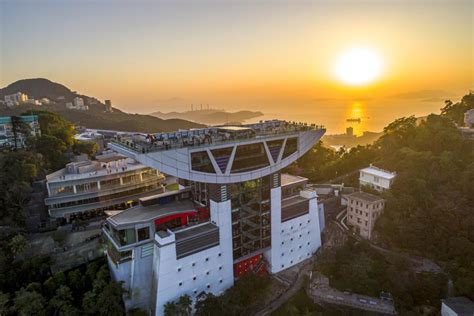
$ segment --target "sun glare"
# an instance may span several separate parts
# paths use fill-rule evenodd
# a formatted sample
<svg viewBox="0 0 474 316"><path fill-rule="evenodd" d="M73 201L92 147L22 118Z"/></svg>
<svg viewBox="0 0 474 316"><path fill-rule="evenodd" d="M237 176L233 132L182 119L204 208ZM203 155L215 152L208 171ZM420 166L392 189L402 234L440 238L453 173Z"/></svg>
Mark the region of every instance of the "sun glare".
<svg viewBox="0 0 474 316"><path fill-rule="evenodd" d="M354 47L345 51L338 56L335 63L334 72L337 79L348 85L357 86L365 85L373 82L380 76L382 69L382 61L380 55L373 49L366 47Z"/></svg>

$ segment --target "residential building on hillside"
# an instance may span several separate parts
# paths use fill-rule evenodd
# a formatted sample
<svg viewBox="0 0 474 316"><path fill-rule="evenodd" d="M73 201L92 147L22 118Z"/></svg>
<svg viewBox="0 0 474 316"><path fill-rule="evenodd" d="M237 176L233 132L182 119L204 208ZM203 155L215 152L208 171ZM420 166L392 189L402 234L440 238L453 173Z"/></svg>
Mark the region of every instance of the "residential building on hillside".
<svg viewBox="0 0 474 316"><path fill-rule="evenodd" d="M96 156L94 161L87 160L69 163L66 167L46 176L48 197L45 199L45 203L52 218L70 221L76 218L90 218L103 215L105 210L123 210L138 204L138 198L163 192L165 189L163 183L166 177L156 170L145 166L132 159L114 153Z"/></svg>
<svg viewBox="0 0 474 316"><path fill-rule="evenodd" d="M73 102L67 102L66 104L66 108L74 110L79 110L84 111L89 109L88 105L85 105L84 102L83 98L77 97L76 96L73 100Z"/></svg>
<svg viewBox="0 0 474 316"><path fill-rule="evenodd" d="M474 302L469 299L465 297L451 297L442 300L441 313L442 316L474 316Z"/></svg>
<svg viewBox="0 0 474 316"><path fill-rule="evenodd" d="M4 98L4 100L5 102L8 107L12 107L20 104L23 103L27 102L29 96L21 92L17 92L17 93L9 95L5 95Z"/></svg>
<svg viewBox="0 0 474 316"><path fill-rule="evenodd" d="M37 115L24 115L22 116L4 116L0 117L0 147L8 147L15 146L15 140L16 142L16 147L24 147L27 136L24 134L29 132L31 136L37 136L41 134Z"/></svg>
<svg viewBox="0 0 474 316"><path fill-rule="evenodd" d="M345 196L347 203L347 221L348 225L352 226L361 237L368 239L372 238L372 233L376 220L383 211L385 202L384 199L376 195L363 192L355 192Z"/></svg>
<svg viewBox="0 0 474 316"><path fill-rule="evenodd" d="M382 191L390 189L390 188L394 181L396 177L396 173L392 172L376 167L371 164L369 167L360 170L359 182L361 186L369 186L374 189L378 191Z"/></svg>
<svg viewBox="0 0 474 316"><path fill-rule="evenodd" d="M235 279L250 271L275 273L293 266L312 256L321 247L321 238L323 207L319 205L316 192L306 187L307 179L288 175L282 175L280 171L312 148L326 131L323 127L274 120L249 125L215 127L149 135L142 142L138 138L124 137L108 145L112 149L178 179L180 189L173 192L165 192L141 200L139 205L107 219L103 232L108 240L108 260L113 279L123 282L127 291L125 302L127 309L138 307L146 310L153 315L163 315L165 304L187 293L194 301L201 292L210 292L218 296L233 285Z"/></svg>
<svg viewBox="0 0 474 316"><path fill-rule="evenodd" d="M465 126L470 128L474 128L474 109L470 109L464 113L464 120Z"/></svg>

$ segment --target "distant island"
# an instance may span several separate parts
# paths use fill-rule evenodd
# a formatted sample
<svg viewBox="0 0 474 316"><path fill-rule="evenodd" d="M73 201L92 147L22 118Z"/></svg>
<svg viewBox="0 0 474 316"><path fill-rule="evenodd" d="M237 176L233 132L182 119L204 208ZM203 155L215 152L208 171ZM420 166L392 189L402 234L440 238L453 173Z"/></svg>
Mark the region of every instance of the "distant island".
<svg viewBox="0 0 474 316"><path fill-rule="evenodd" d="M101 102L97 98L80 94L61 84L42 78L26 79L17 81L0 90L0 115L4 116L19 115L32 109L37 110L43 110L57 113L68 120L79 126L83 126L88 128L127 131L145 132L147 133L204 127L204 125L181 119L162 119L155 116L126 113L112 106L111 101L105 102ZM8 96L16 95L20 94L19 101L15 99L16 104L12 105L7 103Z"/></svg>
<svg viewBox="0 0 474 316"><path fill-rule="evenodd" d="M181 112L173 112L165 113L158 111L149 114L162 119L180 119L212 125L216 124L237 123L242 123L247 120L262 116L263 116L263 112L248 111L228 112L223 110L211 109L202 109L198 110L189 111Z"/></svg>

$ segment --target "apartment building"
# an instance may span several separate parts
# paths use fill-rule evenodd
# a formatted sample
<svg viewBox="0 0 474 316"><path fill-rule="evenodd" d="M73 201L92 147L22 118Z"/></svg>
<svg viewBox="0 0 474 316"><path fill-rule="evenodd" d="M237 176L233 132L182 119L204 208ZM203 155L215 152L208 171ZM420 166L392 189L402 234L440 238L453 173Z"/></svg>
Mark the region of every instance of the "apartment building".
<svg viewBox="0 0 474 316"><path fill-rule="evenodd" d="M123 210L138 204L138 198L163 192L165 176L156 170L143 165L130 158L112 153L97 156L95 160L88 160L69 163L66 167L46 176L46 181L48 196L45 201L50 217L69 221L76 218L89 218L103 215L105 210Z"/></svg>
<svg viewBox="0 0 474 316"><path fill-rule="evenodd" d="M376 167L371 164L369 167L360 170L359 182L361 186L368 186L378 191L382 191L390 189L396 177L396 173L392 172Z"/></svg>
<svg viewBox="0 0 474 316"><path fill-rule="evenodd" d="M372 239L372 234L376 219L378 218L383 211L385 200L376 195L363 192L356 192L345 196L347 203L347 223L354 228L357 233L364 238L368 239Z"/></svg>
<svg viewBox="0 0 474 316"><path fill-rule="evenodd" d="M110 143L109 148L177 178L180 185L178 190L165 192L140 200L140 205L108 218L104 233L108 240L108 259L112 276L115 280L124 282L127 291L125 302L127 309L139 307L148 311L153 315L163 315L165 304L186 294L195 299L202 292L210 292L218 296L233 285L235 279L250 271L257 273L275 273L293 266L312 256L321 246L321 219L325 210L318 203L316 192L306 188L307 179L283 174L279 171L300 157L317 143L325 131L323 127L277 121L267 121L256 124L217 127L151 135L151 141L141 142L130 138Z"/></svg>
<svg viewBox="0 0 474 316"><path fill-rule="evenodd" d="M4 96L4 100L5 104L9 107L11 107L27 102L29 96L21 92L18 92L13 94Z"/></svg>
<svg viewBox="0 0 474 316"><path fill-rule="evenodd" d="M0 117L0 147L6 147L15 146L15 140L16 142L16 147L23 147L28 136L24 134L29 132L31 136L37 136L41 134L37 115L24 115L20 116L4 116Z"/></svg>

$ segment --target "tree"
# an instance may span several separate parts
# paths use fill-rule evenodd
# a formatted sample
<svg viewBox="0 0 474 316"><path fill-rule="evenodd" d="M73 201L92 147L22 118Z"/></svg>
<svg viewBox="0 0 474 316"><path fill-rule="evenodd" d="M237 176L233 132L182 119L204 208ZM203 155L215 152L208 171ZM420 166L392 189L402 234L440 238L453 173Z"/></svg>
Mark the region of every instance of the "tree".
<svg viewBox="0 0 474 316"><path fill-rule="evenodd" d="M10 296L8 293L4 293L0 291L0 315L7 315L9 311L9 309L8 305L10 301Z"/></svg>
<svg viewBox="0 0 474 316"><path fill-rule="evenodd" d="M14 300L14 306L13 308L16 313L20 315L45 315L45 311L44 308L46 304L44 297L40 294L36 292L29 292L23 288L16 292Z"/></svg>
<svg viewBox="0 0 474 316"><path fill-rule="evenodd" d="M55 295L49 302L49 306L52 310L54 315L70 315L75 314L79 311L72 305L73 301L73 297L70 288L62 284L56 291Z"/></svg>
<svg viewBox="0 0 474 316"><path fill-rule="evenodd" d="M99 147L97 143L90 141L75 141L73 147L73 152L76 154L87 154L89 158L91 158L99 151Z"/></svg>
<svg viewBox="0 0 474 316"><path fill-rule="evenodd" d="M19 254L25 251L29 246L29 244L26 238L22 235L18 234L13 237L9 243L9 247L14 257Z"/></svg>

